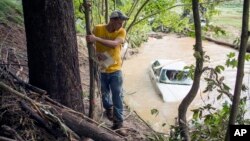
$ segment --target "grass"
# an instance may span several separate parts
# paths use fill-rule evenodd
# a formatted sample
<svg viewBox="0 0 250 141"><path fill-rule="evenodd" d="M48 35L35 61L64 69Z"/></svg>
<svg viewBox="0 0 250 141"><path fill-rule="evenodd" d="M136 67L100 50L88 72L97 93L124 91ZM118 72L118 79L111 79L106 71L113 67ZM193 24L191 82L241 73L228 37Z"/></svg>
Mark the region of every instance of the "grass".
<svg viewBox="0 0 250 141"><path fill-rule="evenodd" d="M242 10L241 12L237 12L236 10L228 8L217 8L221 11L219 15L214 16L211 21L214 23L212 24L219 25L228 25L233 26L237 28L241 28L242 18Z"/></svg>
<svg viewBox="0 0 250 141"><path fill-rule="evenodd" d="M240 37L240 36L242 24L243 3L238 1L233 1L231 2L226 2L218 6L217 9L221 12L217 15L213 16L213 17L211 20L212 25L220 27L224 30L226 31L226 35L213 35L218 39L220 39L228 42L231 43L237 38Z"/></svg>
<svg viewBox="0 0 250 141"><path fill-rule="evenodd" d="M21 0L0 0L0 23L3 23L8 24L10 22L16 23L20 25L24 24L23 23L22 12L23 14L22 9Z"/></svg>

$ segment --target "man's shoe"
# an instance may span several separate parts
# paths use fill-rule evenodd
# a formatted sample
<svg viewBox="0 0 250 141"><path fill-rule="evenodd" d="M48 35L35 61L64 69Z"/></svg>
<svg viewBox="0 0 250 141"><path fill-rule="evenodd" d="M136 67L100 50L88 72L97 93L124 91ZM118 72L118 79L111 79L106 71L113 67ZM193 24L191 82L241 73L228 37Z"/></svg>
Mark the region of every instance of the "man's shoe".
<svg viewBox="0 0 250 141"><path fill-rule="evenodd" d="M115 130L119 129L123 127L123 123L121 122L114 122L112 128L114 130Z"/></svg>
<svg viewBox="0 0 250 141"><path fill-rule="evenodd" d="M113 126L112 127L113 130L116 130L114 131L122 136L127 136L127 133L125 129L121 129L123 128L123 122L114 122Z"/></svg>
<svg viewBox="0 0 250 141"><path fill-rule="evenodd" d="M111 121L113 121L113 108L108 109L106 110L106 114L107 118Z"/></svg>
<svg viewBox="0 0 250 141"><path fill-rule="evenodd" d="M116 129L118 130L114 131L122 136L127 136L128 134L126 130L127 129L123 129L119 128L121 129Z"/></svg>

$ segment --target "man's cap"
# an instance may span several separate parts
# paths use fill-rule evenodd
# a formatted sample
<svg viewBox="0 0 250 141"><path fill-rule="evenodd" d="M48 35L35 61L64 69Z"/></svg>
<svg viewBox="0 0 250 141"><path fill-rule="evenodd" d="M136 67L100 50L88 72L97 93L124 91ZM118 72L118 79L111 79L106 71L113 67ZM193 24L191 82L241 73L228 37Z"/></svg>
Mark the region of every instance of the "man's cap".
<svg viewBox="0 0 250 141"><path fill-rule="evenodd" d="M118 10L116 10L112 12L110 16L110 19L117 18L124 20L128 20L130 18L128 17L120 11Z"/></svg>

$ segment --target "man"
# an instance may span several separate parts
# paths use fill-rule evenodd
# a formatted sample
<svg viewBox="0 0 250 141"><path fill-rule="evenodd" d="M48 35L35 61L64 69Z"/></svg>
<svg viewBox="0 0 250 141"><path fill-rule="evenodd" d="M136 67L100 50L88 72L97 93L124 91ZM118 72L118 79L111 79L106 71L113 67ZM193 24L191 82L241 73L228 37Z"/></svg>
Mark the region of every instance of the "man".
<svg viewBox="0 0 250 141"><path fill-rule="evenodd" d="M108 24L96 25L93 31L93 35L86 35L86 42L91 42L96 44L96 54L97 60L101 70L100 78L101 86L102 100L104 108L105 108L108 119L113 120L113 124L112 129L117 130L115 129L120 129L123 125L123 103L122 86L123 82L121 68L122 61L121 56L121 51L122 43L125 41L126 33L125 29L122 27L125 20L130 19L120 11L118 10L112 12L110 16L110 20Z"/></svg>

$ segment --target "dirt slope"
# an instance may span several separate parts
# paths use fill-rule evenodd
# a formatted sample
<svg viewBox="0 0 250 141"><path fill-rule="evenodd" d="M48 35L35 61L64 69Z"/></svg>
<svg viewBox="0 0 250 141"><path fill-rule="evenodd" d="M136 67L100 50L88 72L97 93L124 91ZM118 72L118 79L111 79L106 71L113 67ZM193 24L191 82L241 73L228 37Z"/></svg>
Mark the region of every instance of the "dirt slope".
<svg viewBox="0 0 250 141"><path fill-rule="evenodd" d="M28 83L28 73L26 45L25 33L24 28L19 26L11 25L0 24L0 55L1 53L0 60L0 68L6 67L14 74L24 81ZM126 140L136 141L137 140L146 140L145 134L149 134L153 131L145 124L140 119L135 113L126 108L125 113L125 127L128 132L128 137L127 135ZM85 106L88 107L88 101L87 96L89 87L88 83L89 79L88 67L88 55L87 48L84 44L84 37L78 37L79 49L79 60L81 77L83 89L85 97ZM13 128L26 139L30 139L32 136L27 135L29 130L33 125L22 125L16 121L17 118L20 119L20 117L26 117L22 111L18 111L16 115L12 115L12 119L9 119L9 115L2 113L0 120L1 125L3 121L7 121L10 123L4 123ZM97 104L99 110L98 121L104 124L108 127L112 126L112 124L102 113L103 110L101 106L100 102ZM49 139L51 135L44 131L39 129L39 133L34 133L37 138L36 140L45 139ZM20 124L23 128L19 128L20 130L16 129L16 124ZM13 105L16 105L13 107L18 107L17 102L12 102ZM4 79L0 73L1 81ZM17 108L11 107L12 111ZM100 100L100 96L98 96L98 102ZM1 105L0 109L3 108L4 105ZM39 126L34 128L40 128ZM46 138L42 136L47 136ZM40 138L39 135L42 135Z"/></svg>

